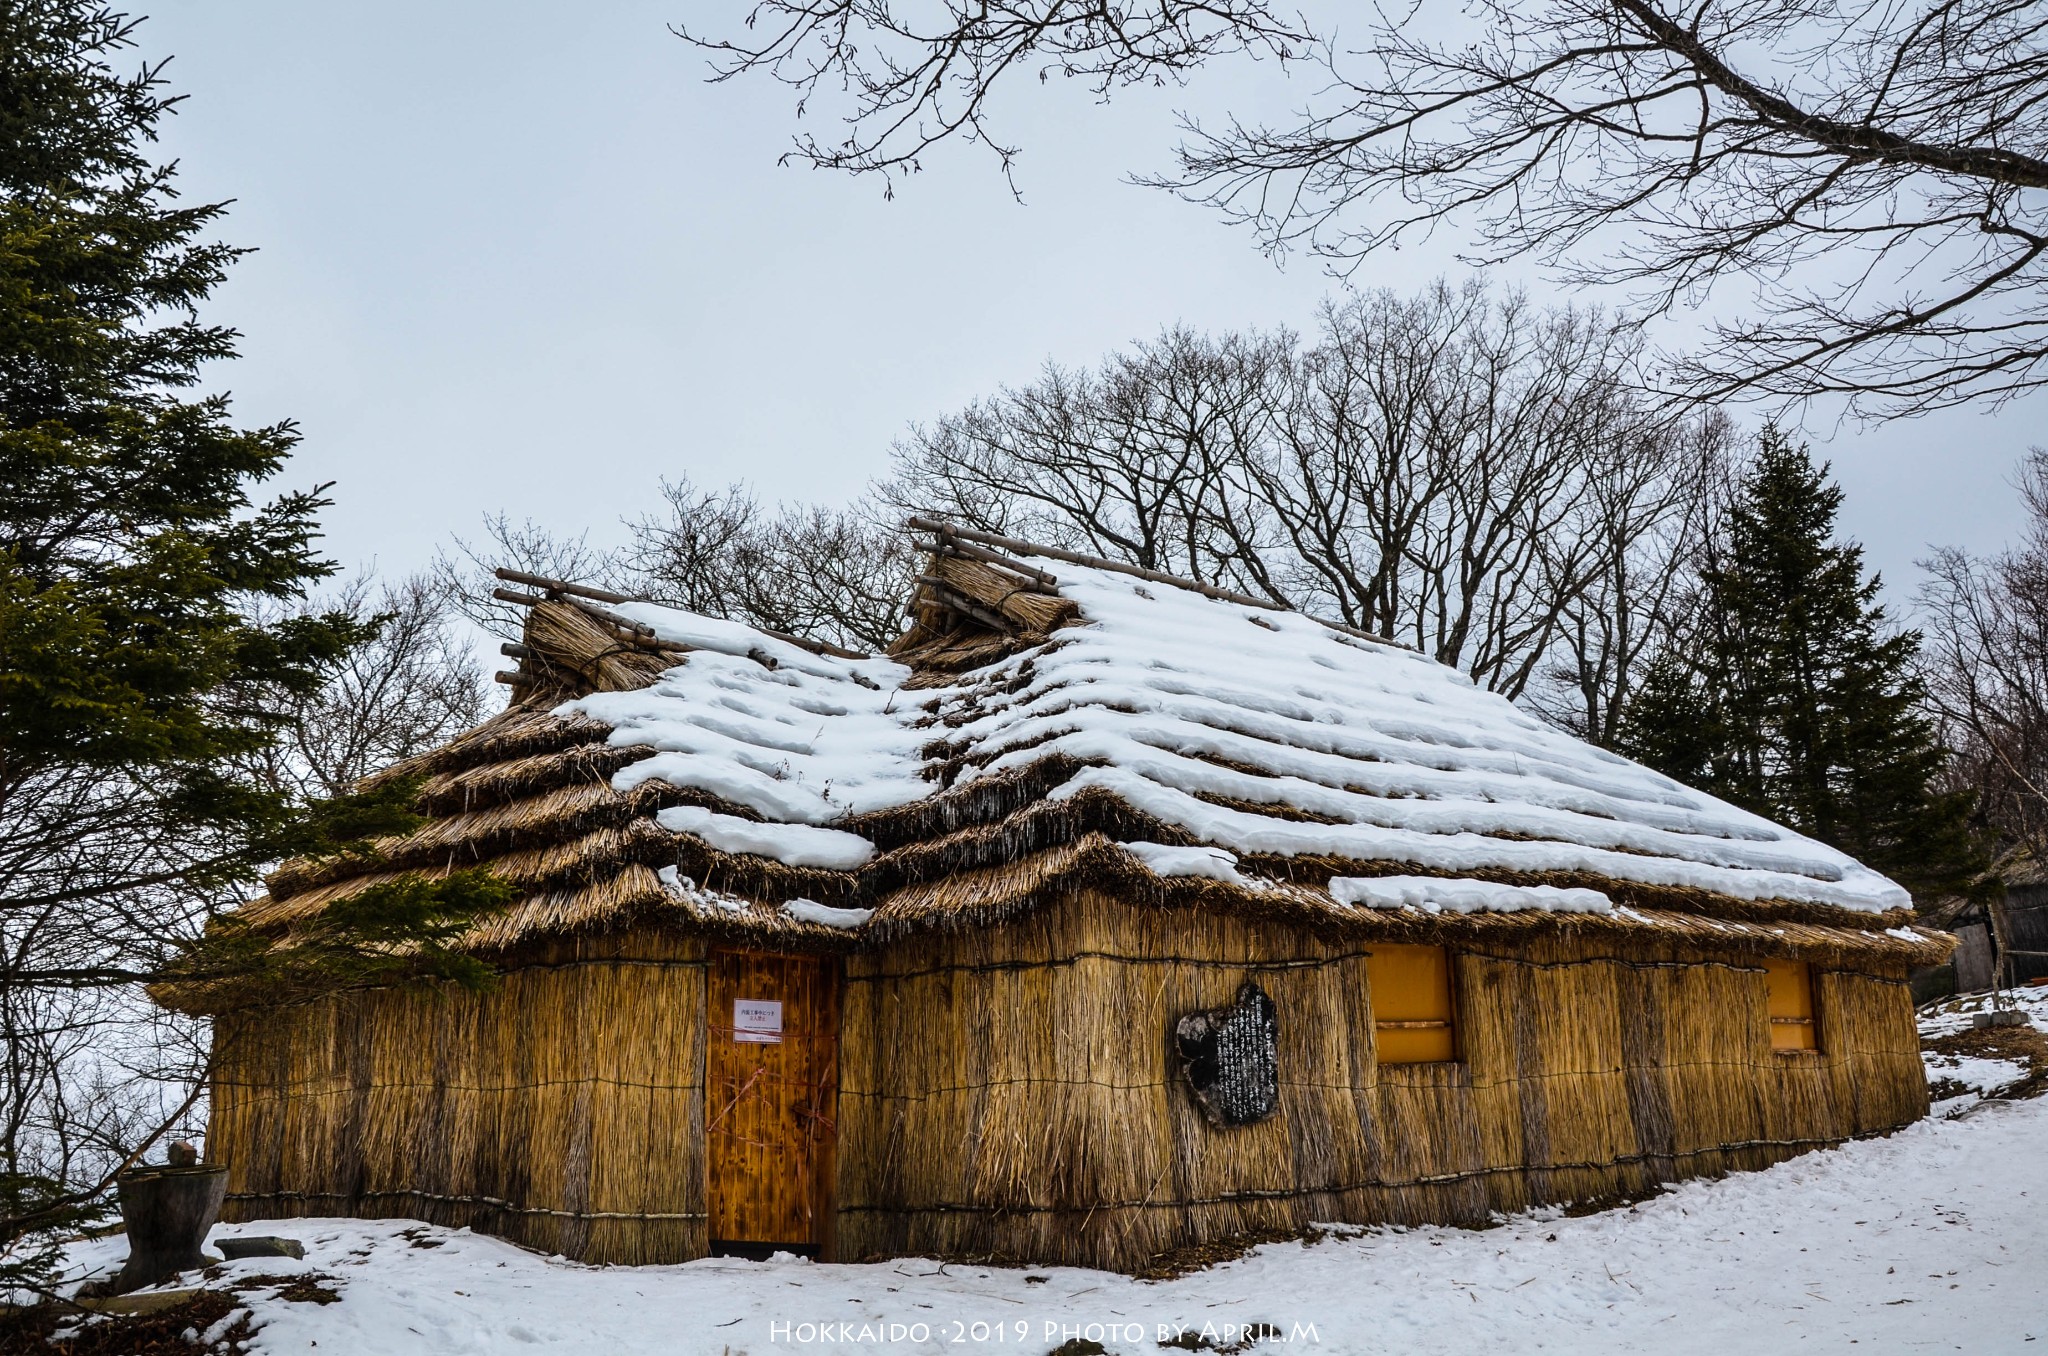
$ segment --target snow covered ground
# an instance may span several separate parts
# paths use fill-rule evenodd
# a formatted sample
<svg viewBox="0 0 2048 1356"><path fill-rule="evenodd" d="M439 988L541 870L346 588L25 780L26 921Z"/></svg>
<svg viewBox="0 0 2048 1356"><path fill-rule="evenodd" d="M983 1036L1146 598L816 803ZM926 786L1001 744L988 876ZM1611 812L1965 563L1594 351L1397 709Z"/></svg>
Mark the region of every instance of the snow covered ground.
<svg viewBox="0 0 2048 1356"><path fill-rule="evenodd" d="M1994 1006L1990 996L1979 994L1952 999L1923 1012L1919 1019L1926 1075L1935 1098L1931 1113L1938 1118L1966 1114L1984 1097L2000 1094L2032 1079L2048 1065L2048 1046L2036 1037L2021 1036L2010 1028L1983 1030L1972 1028L1972 1018ZM2048 1035L2048 987L2028 987L2008 992L2004 1003L2025 1013L2034 1032Z"/></svg>
<svg viewBox="0 0 2048 1356"><path fill-rule="evenodd" d="M670 1267L596 1268L534 1255L492 1238L404 1221L297 1220L224 1227L214 1235L282 1234L305 1242L305 1261L269 1258L222 1266L205 1283L241 1289L253 1338L216 1349L299 1356L557 1352L607 1356L734 1356L1006 1352L1042 1356L1074 1338L1120 1356L1178 1350L1366 1353L1769 1353L1801 1351L2048 1353L2048 1100L1985 1100L2029 1075L2022 1059L1929 1052L1930 1078L1976 1089L1938 1103L1936 1115L1896 1135L1805 1156L1766 1171L1684 1184L1636 1207L1569 1219L1554 1210L1513 1218L1492 1229L1331 1230L1316 1242L1266 1245L1236 1261L1163 1283L1068 1268L1006 1269L908 1259L868 1266L711 1259ZM1922 1035L1951 1044L1986 1001L1966 997L1922 1015ZM71 1256L77 1278L115 1269L127 1251L118 1236L79 1245ZM2048 989L2016 995L2036 1031L2048 1032ZM234 1330L239 1312L189 1335L201 1343Z"/></svg>
<svg viewBox="0 0 2048 1356"><path fill-rule="evenodd" d="M1923 1039L1955 1034L1969 1029L1976 1014L1991 1010L1994 1005L1991 995L1981 993L1957 997L1921 1014L1919 1024ZM2006 991L2004 1003L2025 1012L2036 1029L2048 1032L2048 986L2028 986Z"/></svg>
<svg viewBox="0 0 2048 1356"><path fill-rule="evenodd" d="M1719 1181L1688 1183L1638 1207L1577 1218L1538 1213L1483 1231L1425 1228L1266 1246L1235 1262L1159 1284L1075 1269L1004 1269L910 1260L863 1266L711 1259L673 1267L595 1268L541 1258L487 1237L398 1222L306 1220L231 1227L220 1233L282 1233L305 1241L307 1259L236 1262L220 1276L324 1274L340 1301L326 1305L275 1298L276 1286L250 1292L255 1353L678 1353L1044 1353L1079 1335L1123 1356L1161 1352L1161 1335L1211 1333L1221 1349L1253 1324L1279 1329L1255 1349L1367 1353L1573 1352L1744 1353L1866 1351L2048 1352L2048 1100L1981 1103L1968 1114ZM75 1260L94 1269L119 1263L120 1239L83 1245Z"/></svg>

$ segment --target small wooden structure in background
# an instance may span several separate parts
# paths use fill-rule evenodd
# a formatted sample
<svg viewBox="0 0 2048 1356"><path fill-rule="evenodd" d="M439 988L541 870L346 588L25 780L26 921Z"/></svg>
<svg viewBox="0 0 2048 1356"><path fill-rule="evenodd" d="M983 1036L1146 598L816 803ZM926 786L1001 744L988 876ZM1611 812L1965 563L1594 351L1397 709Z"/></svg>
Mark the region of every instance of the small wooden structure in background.
<svg viewBox="0 0 2048 1356"><path fill-rule="evenodd" d="M530 608L508 711L391 774L423 777L424 828L386 846L384 862L292 862L248 915L277 935L373 878L483 864L522 888L522 899L469 938L503 973L493 993L354 992L293 1008L219 1011L210 1151L233 1165L227 1216L391 1214L473 1226L580 1259L640 1263L786 1248L846 1259L914 1253L1132 1267L1171 1249L1324 1221L1455 1221L1737 1169L1910 1123L1927 1105L1905 973L1948 952L1951 939L1841 902L1853 864L1536 725L1418 657L1212 589L1128 573L926 523L933 536L906 635L885 662L528 576L504 592ZM1250 990L1270 1001L1272 1086L1221 1118L1189 1082L1183 1022L1244 1004ZM823 792L810 758L873 727L924 788L830 819L771 810ZM1134 629L1131 666L1059 667L1118 641L1108 602L1194 620L1223 665L1196 674ZM1514 896L1474 912L1357 902L1385 877L1454 878ZM1437 834L1384 828L1420 811L1465 817ZM1475 864L1454 870L1403 852L1442 841ZM1576 851L1576 842L1671 843L1673 854ZM1220 854L1192 827L1212 817L1244 839ZM1565 913L1555 891L1590 889L1613 906ZM1383 855L1309 850L1326 830L1331 844L1385 842ZM1547 841L1578 866L1530 868ZM1792 864L1742 875L1745 852ZM1351 700L1382 714L1344 725Z"/></svg>
<svg viewBox="0 0 2048 1356"><path fill-rule="evenodd" d="M1914 986L1922 1001L1955 993L1970 993L2005 986L2048 983L2048 872L2022 847L2001 854L1985 875L1999 892L1986 899L1950 898L1928 907L1927 921L1953 933L1958 943L1951 957L1942 965L1915 970Z"/></svg>

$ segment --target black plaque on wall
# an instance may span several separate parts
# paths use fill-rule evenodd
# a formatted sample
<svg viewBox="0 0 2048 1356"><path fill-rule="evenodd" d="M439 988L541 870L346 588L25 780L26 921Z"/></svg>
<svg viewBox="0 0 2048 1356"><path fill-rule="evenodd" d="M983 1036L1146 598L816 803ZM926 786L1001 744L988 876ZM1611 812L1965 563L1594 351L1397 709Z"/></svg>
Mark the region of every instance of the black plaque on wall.
<svg viewBox="0 0 2048 1356"><path fill-rule="evenodd" d="M1245 981L1230 1006L1190 1014L1178 1020L1173 1034L1188 1082L1209 1121L1220 1126L1250 1125L1271 1115L1277 1106L1277 1011L1271 999L1256 982Z"/></svg>

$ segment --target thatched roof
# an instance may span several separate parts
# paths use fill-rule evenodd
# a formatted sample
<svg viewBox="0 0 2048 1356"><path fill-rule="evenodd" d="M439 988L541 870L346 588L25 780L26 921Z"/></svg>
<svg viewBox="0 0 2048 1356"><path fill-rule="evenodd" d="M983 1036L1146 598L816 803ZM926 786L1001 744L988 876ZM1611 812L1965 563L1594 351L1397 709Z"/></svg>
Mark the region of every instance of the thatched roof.
<svg viewBox="0 0 2048 1356"><path fill-rule="evenodd" d="M544 935L652 920L783 947L870 947L918 929L973 926L1020 914L1078 884L1106 884L1133 901L1285 916L1320 930L1398 937L1497 936L1555 927L1721 941L1748 950L1922 963L1946 954L1951 939L1911 927L1907 893L1841 853L1555 730L1447 668L1392 643L1209 587L935 524L919 524L935 536L910 604L910 627L887 655L870 656L526 575L500 594L530 607L509 710L385 776L423 776L424 828L390 844L374 873L348 862L293 862L273 875L249 918L282 929L375 878L485 865L521 888L525 897L474 933L476 946L498 951Z"/></svg>

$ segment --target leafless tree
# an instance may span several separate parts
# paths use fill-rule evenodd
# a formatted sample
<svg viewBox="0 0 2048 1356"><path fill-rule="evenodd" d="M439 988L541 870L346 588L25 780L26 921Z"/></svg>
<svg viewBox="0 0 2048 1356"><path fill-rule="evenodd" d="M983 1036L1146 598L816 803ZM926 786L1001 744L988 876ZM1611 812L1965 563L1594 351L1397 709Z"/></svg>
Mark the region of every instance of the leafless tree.
<svg viewBox="0 0 2048 1356"><path fill-rule="evenodd" d="M1652 436L1604 447L1587 473L1589 493L1582 505L1591 539L1609 544L1592 556L1582 589L1564 600L1550 665L1525 696L1551 720L1600 745L1614 746L1638 680L1676 620L1687 614L1705 543L1715 540L1716 524L1736 483L1735 429L1723 415L1710 411L1698 418L1656 430Z"/></svg>
<svg viewBox="0 0 2048 1356"><path fill-rule="evenodd" d="M745 615L752 576L758 573L757 544L764 512L757 497L743 485L732 485L720 490L700 490L689 476L661 481L661 509L625 521L629 536L614 573L630 575L635 586L631 591L700 614L729 618Z"/></svg>
<svg viewBox="0 0 2048 1356"><path fill-rule="evenodd" d="M1086 372L1049 367L1034 385L1005 391L908 435L886 494L901 510L933 513L1235 587L1403 640L1512 697L1544 695L1543 709L1598 737L1611 727L1701 523L1699 506L1723 463L1724 421L1670 416L1629 380L1638 343L1589 311L1536 309L1518 296L1439 284L1410 299L1379 292L1326 308L1312 343L1286 334L1207 337L1176 330Z"/></svg>
<svg viewBox="0 0 2048 1356"><path fill-rule="evenodd" d="M1671 567L1675 524L1704 486L1700 420L1676 420L1644 398L1631 378L1638 342L1591 311L1535 308L1519 295L1496 296L1476 283L1455 289L1440 283L1409 299L1379 291L1326 310L1320 336L1295 365L1279 454L1261 460L1259 497L1286 537L1299 602L1405 641L1513 697L1527 693L1574 617L1584 619L1608 590L1623 584L1632 604L1649 602L1634 570ZM1584 693L1594 703L1624 684L1641 641L1609 618L1601 658L1621 667Z"/></svg>
<svg viewBox="0 0 2048 1356"><path fill-rule="evenodd" d="M776 583L765 599L752 606L751 614L773 628L860 649L880 651L903 632L905 604L918 563L917 553L891 514L864 499L844 509L812 505L784 508L767 526L767 577Z"/></svg>
<svg viewBox="0 0 2048 1356"><path fill-rule="evenodd" d="M239 844L195 823L163 788L95 769L59 766L10 777L0 804L0 1173L74 1186L101 1183L134 1151L163 1135L196 1131L186 1099L204 1081L204 1044L198 1023L154 1009L140 989L150 977L166 973L202 934L212 913L235 897L219 880L221 862L239 862ZM9 1249L35 1242L0 1229L0 1267L16 1262ZM94 889L109 880L119 889Z"/></svg>
<svg viewBox="0 0 2048 1356"><path fill-rule="evenodd" d="M479 627L505 640L518 640L525 609L492 600L496 568L509 567L554 579L587 584L709 615L857 648L882 649L899 634L914 563L910 547L886 511L863 501L838 509L799 504L768 508L743 484L702 490L687 475L661 482L659 508L622 519L623 543L616 547L593 545L587 532L568 537L530 521L515 524L502 515L486 518L483 540L459 540L435 562L434 586Z"/></svg>
<svg viewBox="0 0 2048 1356"><path fill-rule="evenodd" d="M1447 225L1464 233L1474 262L1533 256L1568 283L1624 286L1646 316L1691 306L1717 291L1729 303L1713 343L1668 370L1670 388L1707 401L1740 391L1790 399L1832 393L1873 414L2011 396L2048 383L2048 17L2033 0L1833 0L1480 0L1460 13L1413 3L1364 11L1342 38L1252 0L1147 7L1057 0L918 8L888 0L755 0L741 38L692 38L714 54L718 79L761 71L796 88L801 109L832 99L848 130L842 143L799 142L796 155L816 165L893 176L951 135L996 146L1007 170L1015 153L986 127L990 93L1016 76L1076 75L1099 96L1126 85L1179 80L1216 58L1275 56L1316 67L1315 86L1293 120L1189 119L1175 172L1148 180L1249 224L1269 251L1304 245L1344 268Z"/></svg>
<svg viewBox="0 0 2048 1356"><path fill-rule="evenodd" d="M1116 558L1288 602L1286 587L1265 566L1275 525L1248 477L1272 438L1293 347L1292 336L1245 334L1212 339L1186 330L1171 330L1089 371L1047 365L1037 382L992 396L926 426L914 427L896 450L896 479L881 492L899 511L935 511L979 527Z"/></svg>
<svg viewBox="0 0 2048 1356"><path fill-rule="evenodd" d="M323 687L302 696L284 696L274 704L281 713L281 739L261 750L262 765L251 770L268 783L309 799L346 794L367 774L438 744L483 719L492 705L492 685L479 652L477 637L439 578L424 572L381 585L368 574L359 575L332 597L317 598L306 606L318 611L340 611L378 626L374 639L350 652Z"/></svg>
<svg viewBox="0 0 2048 1356"><path fill-rule="evenodd" d="M698 612L853 647L879 651L900 633L914 560L904 536L871 505L857 503L844 509L789 504L770 513L742 485L706 492L684 477L662 483L663 510L628 521L629 540L616 559L615 573L624 591Z"/></svg>
<svg viewBox="0 0 2048 1356"><path fill-rule="evenodd" d="M1957 777L1977 792L1981 809L2001 838L2026 847L2039 860L2048 860L2048 451L2035 449L2022 464L2014 482L2029 517L2019 545L1986 559L1957 548L1942 549L1921 564L1928 573L1917 598L1928 623L1924 632L1929 691L1943 722L1946 741L1956 752Z"/></svg>
<svg viewBox="0 0 2048 1356"><path fill-rule="evenodd" d="M438 551L430 573L435 587L454 608L485 632L503 641L519 641L526 613L523 607L493 599L493 591L501 586L493 571L502 566L569 582L614 586L622 581L616 552L590 544L588 531L574 536L559 535L529 519L515 524L503 513L484 517L484 538L474 540L454 536L451 548Z"/></svg>

